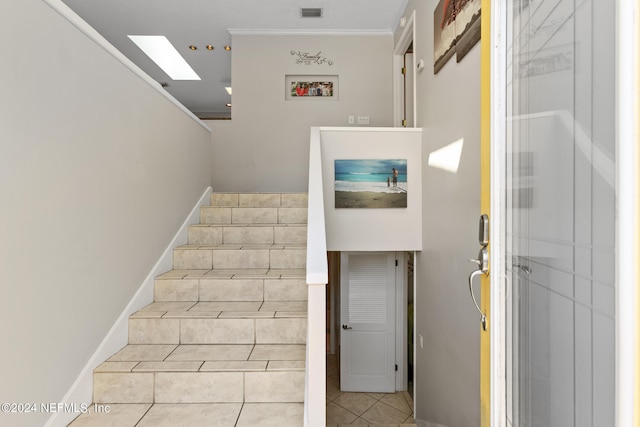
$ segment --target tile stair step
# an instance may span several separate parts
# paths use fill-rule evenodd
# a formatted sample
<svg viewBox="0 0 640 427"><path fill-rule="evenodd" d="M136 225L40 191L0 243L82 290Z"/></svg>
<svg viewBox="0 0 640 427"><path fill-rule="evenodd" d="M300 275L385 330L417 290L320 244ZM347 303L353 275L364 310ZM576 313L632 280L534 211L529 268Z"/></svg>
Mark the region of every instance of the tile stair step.
<svg viewBox="0 0 640 427"><path fill-rule="evenodd" d="M229 274L221 275L215 274L228 270L209 270L202 276L188 276L181 278L156 278L154 289L154 301L291 301L307 301L308 290L304 273L293 276L284 276L277 274L270 276L266 274L252 274L248 272L239 272L244 274L238 274L234 271L229 271ZM211 275L205 274L213 271Z"/></svg>
<svg viewBox="0 0 640 427"><path fill-rule="evenodd" d="M306 193L212 193L210 199L211 206L228 207L306 207L308 204L308 198Z"/></svg>
<svg viewBox="0 0 640 427"><path fill-rule="evenodd" d="M128 345L94 370L94 403L205 403L254 402L302 402L304 397L304 369L305 345Z"/></svg>
<svg viewBox="0 0 640 427"><path fill-rule="evenodd" d="M260 268L256 269L244 268L238 269L172 269L160 275L156 278L160 280L171 279L202 279L206 278L225 279L241 279L252 278L267 279L290 278L305 279L307 271L303 268L291 269L274 269Z"/></svg>
<svg viewBox="0 0 640 427"><path fill-rule="evenodd" d="M192 318L201 315L204 317L211 317L213 313L223 313L227 317L233 317L235 313L243 313L241 317L248 317L247 313L254 313L256 317L265 317L264 313L271 313L272 317L277 317L281 313L293 313L289 316L284 315L279 317L298 317L307 313L307 301L218 301L214 302L178 301L158 301L151 303L140 310L131 315L131 318Z"/></svg>
<svg viewBox="0 0 640 427"><path fill-rule="evenodd" d="M302 245L306 244L307 230L306 225L277 224L266 224L262 225L248 224L241 225L227 224L199 224L189 226L188 233L188 243L194 245L247 244L286 244Z"/></svg>
<svg viewBox="0 0 640 427"><path fill-rule="evenodd" d="M302 344L306 342L307 302L276 301L270 302L243 302L155 302L132 315L129 320L129 344Z"/></svg>
<svg viewBox="0 0 640 427"><path fill-rule="evenodd" d="M201 224L189 227L189 244L174 250L174 269L157 277L154 290L155 302L132 315L129 320L129 344L94 371L94 403L246 403L261 404L276 402L300 404L304 399L307 290L305 277L306 247L307 195L303 193L212 193L210 207L201 207Z"/></svg>
<svg viewBox="0 0 640 427"><path fill-rule="evenodd" d="M304 402L304 371L273 371L253 372L233 371L231 372L144 372L122 373L94 373L94 403L110 404L125 403L218 403L281 402Z"/></svg>
<svg viewBox="0 0 640 427"><path fill-rule="evenodd" d="M203 224L301 224L307 224L307 207L259 207L255 208L249 207L226 207L204 206L200 208L200 223Z"/></svg>
<svg viewBox="0 0 640 427"><path fill-rule="evenodd" d="M263 268L272 269L297 269L306 267L306 245L245 245L239 244L237 245L216 245L212 246L200 245L184 245L174 249L173 260L173 269L238 269L242 268L257 269Z"/></svg>

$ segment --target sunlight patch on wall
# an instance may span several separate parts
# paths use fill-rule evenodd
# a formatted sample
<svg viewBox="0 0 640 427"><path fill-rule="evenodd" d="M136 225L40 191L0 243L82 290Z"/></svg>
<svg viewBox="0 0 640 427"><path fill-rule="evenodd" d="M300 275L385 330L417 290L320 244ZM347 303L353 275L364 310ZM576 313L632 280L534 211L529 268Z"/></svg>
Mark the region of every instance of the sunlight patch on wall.
<svg viewBox="0 0 640 427"><path fill-rule="evenodd" d="M430 153L428 160L428 165L432 167L444 170L453 173L457 173L459 165L464 142L464 138L462 138L454 142Z"/></svg>

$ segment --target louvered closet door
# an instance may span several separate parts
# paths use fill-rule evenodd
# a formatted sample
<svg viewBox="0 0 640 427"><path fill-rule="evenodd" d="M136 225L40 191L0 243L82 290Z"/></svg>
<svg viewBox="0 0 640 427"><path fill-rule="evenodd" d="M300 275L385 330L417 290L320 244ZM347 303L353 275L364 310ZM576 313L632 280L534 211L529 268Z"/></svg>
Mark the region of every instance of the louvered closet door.
<svg viewBox="0 0 640 427"><path fill-rule="evenodd" d="M395 281L395 253L343 253L341 261L341 347L340 351L341 363L341 390L359 392L395 392L395 315L394 311Z"/></svg>

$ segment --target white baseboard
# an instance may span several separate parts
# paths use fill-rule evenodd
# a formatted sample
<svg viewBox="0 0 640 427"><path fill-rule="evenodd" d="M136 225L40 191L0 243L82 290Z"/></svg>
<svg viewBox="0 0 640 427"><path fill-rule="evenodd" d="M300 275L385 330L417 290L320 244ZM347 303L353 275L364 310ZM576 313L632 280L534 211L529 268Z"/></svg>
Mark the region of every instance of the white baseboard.
<svg viewBox="0 0 640 427"><path fill-rule="evenodd" d="M416 418L415 423L418 427L448 427L446 426L441 424L418 420Z"/></svg>
<svg viewBox="0 0 640 427"><path fill-rule="evenodd" d="M199 220L200 207L209 205L212 188L208 187L162 254L139 288L82 370L80 374L64 397L61 403L70 404L74 403L78 405L82 403L91 404L93 395L93 370L103 362L127 344L128 340L128 320L130 315L152 302L153 297L155 277L171 269L173 264L173 248L187 243L189 225L197 224ZM48 420L44 427L65 427L79 414L75 413L56 412Z"/></svg>

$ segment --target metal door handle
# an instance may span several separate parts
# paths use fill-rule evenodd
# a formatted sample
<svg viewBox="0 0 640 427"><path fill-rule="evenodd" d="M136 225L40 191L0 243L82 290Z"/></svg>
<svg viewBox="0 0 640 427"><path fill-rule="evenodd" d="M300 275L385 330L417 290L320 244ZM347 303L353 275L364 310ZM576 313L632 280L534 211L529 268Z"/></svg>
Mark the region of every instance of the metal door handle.
<svg viewBox="0 0 640 427"><path fill-rule="evenodd" d="M343 324L342 327L342 329L346 330L350 330L353 328L345 324Z"/></svg>
<svg viewBox="0 0 640 427"><path fill-rule="evenodd" d="M486 273L481 270L475 270L470 274L469 279L469 290L473 301L477 309L481 315L481 321L483 329L484 330L486 331L486 316L482 311L478 304L476 299L475 298L473 290L473 278L477 275L481 275ZM476 261L478 260L474 260L472 261ZM343 327L344 329L344 324Z"/></svg>

